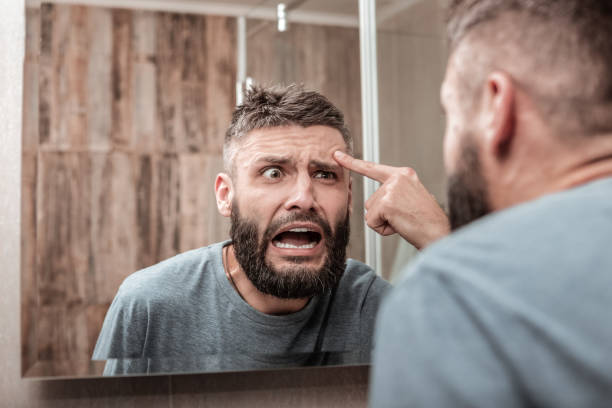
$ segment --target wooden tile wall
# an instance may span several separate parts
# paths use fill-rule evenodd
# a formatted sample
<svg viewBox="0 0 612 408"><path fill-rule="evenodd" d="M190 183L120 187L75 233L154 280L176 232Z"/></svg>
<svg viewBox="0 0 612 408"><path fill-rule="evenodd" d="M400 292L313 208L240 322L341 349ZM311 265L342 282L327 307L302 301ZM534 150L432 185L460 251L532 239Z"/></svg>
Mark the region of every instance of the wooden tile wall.
<svg viewBox="0 0 612 408"><path fill-rule="evenodd" d="M201 16L64 5L45 4L39 9L28 9L25 69L22 195L22 371L30 375L83 375L98 372L101 365L88 362L105 314L122 280L131 273L180 252L227 238L228 222L217 214L212 184L216 173L222 170L222 138L235 104L235 19L215 16Z"/></svg>

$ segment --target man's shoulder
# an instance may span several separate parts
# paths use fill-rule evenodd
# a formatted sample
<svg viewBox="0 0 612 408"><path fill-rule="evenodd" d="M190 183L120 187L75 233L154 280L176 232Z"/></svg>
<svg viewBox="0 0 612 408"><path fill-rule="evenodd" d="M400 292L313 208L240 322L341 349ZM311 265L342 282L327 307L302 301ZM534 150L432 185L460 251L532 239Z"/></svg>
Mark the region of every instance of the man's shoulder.
<svg viewBox="0 0 612 408"><path fill-rule="evenodd" d="M425 249L405 271L399 287L410 285L415 286L418 280L430 281L434 279L474 288L509 286L515 289L525 285L536 286L547 283L551 273L555 273L557 278L567 278L585 269L585 263L594 261L609 262L606 236L612 227L612 178L542 197L486 216L473 222Z"/></svg>
<svg viewBox="0 0 612 408"><path fill-rule="evenodd" d="M117 296L124 298L152 300L162 298L172 297L181 292L188 293L189 288L213 277L213 270L222 264L221 255L221 247L225 243L221 242L181 253L133 273L126 278L121 285Z"/></svg>
<svg viewBox="0 0 612 408"><path fill-rule="evenodd" d="M381 295L388 290L392 286L388 282L376 274L376 273L371 267L364 263L354 259L349 258L347 261L345 271L341 279L339 287L342 291L345 291L353 295Z"/></svg>

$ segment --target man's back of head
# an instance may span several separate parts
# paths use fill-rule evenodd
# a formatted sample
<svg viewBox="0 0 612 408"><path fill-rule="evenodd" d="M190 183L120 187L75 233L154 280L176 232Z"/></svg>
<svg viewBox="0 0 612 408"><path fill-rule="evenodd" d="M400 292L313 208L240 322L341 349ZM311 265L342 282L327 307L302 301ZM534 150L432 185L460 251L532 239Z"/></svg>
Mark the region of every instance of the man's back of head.
<svg viewBox="0 0 612 408"><path fill-rule="evenodd" d="M608 407L612 398L612 329L604 322L612 305L612 258L608 244L612 221L612 2L591 0L453 0L449 7L448 26L451 53L440 98L447 115L444 155L449 181L450 222L456 232L428 248L410 268L381 308L378 320L371 394L372 406L479 406Z"/></svg>
<svg viewBox="0 0 612 408"><path fill-rule="evenodd" d="M553 192L571 188L612 172L612 48L612 4L606 1L550 0L456 0L451 2L448 14L448 34L451 52L441 97L448 114L445 147L445 163L449 177L449 200L451 223L455 228L490 212L506 208ZM472 213L459 214L457 208L472 208Z"/></svg>
<svg viewBox="0 0 612 408"><path fill-rule="evenodd" d="M471 76L463 79L473 87L484 81L487 71L502 70L509 73L521 88L535 100L542 115L556 125L559 136L593 136L612 133L612 2L597 0L453 0L449 8L448 15L448 38L452 50L457 51L463 43L469 44L474 58L468 69Z"/></svg>

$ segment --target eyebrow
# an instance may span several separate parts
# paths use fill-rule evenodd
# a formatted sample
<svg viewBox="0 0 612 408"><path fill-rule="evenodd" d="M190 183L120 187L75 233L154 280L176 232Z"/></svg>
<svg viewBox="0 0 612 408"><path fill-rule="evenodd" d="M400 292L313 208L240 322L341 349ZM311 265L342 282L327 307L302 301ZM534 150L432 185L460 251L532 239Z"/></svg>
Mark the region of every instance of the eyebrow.
<svg viewBox="0 0 612 408"><path fill-rule="evenodd" d="M312 160L309 162L309 166L318 168L319 169L326 171L341 172L341 166L337 164L333 163L320 161L318 160Z"/></svg>
<svg viewBox="0 0 612 408"><path fill-rule="evenodd" d="M277 165L282 165L293 164L294 160L290 159L289 157L279 156L263 156L255 160L255 163L265 163ZM311 160L309 163L309 167L314 167L322 170L327 171L341 172L341 166L335 163L328 162L317 160Z"/></svg>

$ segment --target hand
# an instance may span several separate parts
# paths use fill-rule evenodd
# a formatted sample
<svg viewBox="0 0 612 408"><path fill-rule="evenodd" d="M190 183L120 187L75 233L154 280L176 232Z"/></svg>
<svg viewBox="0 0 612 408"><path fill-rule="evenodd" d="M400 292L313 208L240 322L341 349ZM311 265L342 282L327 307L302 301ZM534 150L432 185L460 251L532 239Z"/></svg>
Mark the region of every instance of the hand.
<svg viewBox="0 0 612 408"><path fill-rule="evenodd" d="M342 166L352 171L380 182L382 184L365 203L367 225L383 236L391 235L397 233L417 248L421 249L438 239L449 234L450 226L447 216L435 199L420 182L415 171L409 167L401 168L388 166L356 159L347 154L337 150L334 154L334 159Z"/></svg>

